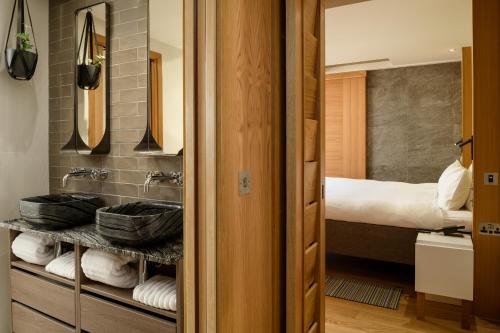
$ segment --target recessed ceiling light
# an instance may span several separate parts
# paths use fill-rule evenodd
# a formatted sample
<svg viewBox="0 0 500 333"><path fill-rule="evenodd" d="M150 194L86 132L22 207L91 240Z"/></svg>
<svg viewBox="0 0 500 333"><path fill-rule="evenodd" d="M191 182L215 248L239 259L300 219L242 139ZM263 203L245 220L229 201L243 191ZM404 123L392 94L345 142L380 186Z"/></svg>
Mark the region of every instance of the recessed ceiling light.
<svg viewBox="0 0 500 333"><path fill-rule="evenodd" d="M456 49L455 48L451 48L450 47L449 52L452 53L456 52Z"/></svg>

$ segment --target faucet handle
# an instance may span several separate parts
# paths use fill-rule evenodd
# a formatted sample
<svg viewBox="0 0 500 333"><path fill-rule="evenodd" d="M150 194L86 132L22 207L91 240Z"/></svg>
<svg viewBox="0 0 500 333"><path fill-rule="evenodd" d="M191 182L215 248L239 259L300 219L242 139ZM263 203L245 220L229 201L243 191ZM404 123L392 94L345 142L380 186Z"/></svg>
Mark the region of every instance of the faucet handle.
<svg viewBox="0 0 500 333"><path fill-rule="evenodd" d="M170 172L171 181L170 182L178 186L183 186L183 172L181 171L177 172Z"/></svg>
<svg viewBox="0 0 500 333"><path fill-rule="evenodd" d="M91 169L90 174L91 179L95 181L107 179L110 172L106 169Z"/></svg>

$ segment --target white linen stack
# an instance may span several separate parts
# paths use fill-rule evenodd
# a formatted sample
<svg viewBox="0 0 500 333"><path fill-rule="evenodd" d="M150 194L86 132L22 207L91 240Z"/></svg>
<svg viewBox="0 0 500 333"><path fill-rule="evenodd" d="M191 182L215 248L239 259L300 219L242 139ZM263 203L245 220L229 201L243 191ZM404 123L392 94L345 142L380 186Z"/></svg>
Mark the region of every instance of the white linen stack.
<svg viewBox="0 0 500 333"><path fill-rule="evenodd" d="M153 307L172 311L176 311L176 282L174 278L160 275L156 275L145 282L134 288L133 295L133 299L139 302Z"/></svg>
<svg viewBox="0 0 500 333"><path fill-rule="evenodd" d="M68 279L75 280L75 255L74 251L70 251L58 257L50 262L44 269L48 272Z"/></svg>
<svg viewBox="0 0 500 333"><path fill-rule="evenodd" d="M110 253L94 249L88 249L83 255L81 261L81 267L86 277L92 280L116 287L121 288L134 288L138 283L139 277L137 269L132 264L135 260L129 257Z"/></svg>
<svg viewBox="0 0 500 333"><path fill-rule="evenodd" d="M29 233L22 233L14 239L12 246L12 251L15 256L29 263L40 265L46 265L55 257L55 253L54 248L55 242L49 239Z"/></svg>

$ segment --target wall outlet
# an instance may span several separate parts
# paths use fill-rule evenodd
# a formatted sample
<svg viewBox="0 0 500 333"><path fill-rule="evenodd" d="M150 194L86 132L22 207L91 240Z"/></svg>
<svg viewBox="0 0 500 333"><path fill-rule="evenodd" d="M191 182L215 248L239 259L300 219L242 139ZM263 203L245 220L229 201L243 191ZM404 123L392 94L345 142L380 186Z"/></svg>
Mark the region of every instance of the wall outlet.
<svg viewBox="0 0 500 333"><path fill-rule="evenodd" d="M484 173L484 184L487 185L498 185L498 173Z"/></svg>
<svg viewBox="0 0 500 333"><path fill-rule="evenodd" d="M480 223L479 226L479 233L483 235L500 236L500 224L488 223Z"/></svg>

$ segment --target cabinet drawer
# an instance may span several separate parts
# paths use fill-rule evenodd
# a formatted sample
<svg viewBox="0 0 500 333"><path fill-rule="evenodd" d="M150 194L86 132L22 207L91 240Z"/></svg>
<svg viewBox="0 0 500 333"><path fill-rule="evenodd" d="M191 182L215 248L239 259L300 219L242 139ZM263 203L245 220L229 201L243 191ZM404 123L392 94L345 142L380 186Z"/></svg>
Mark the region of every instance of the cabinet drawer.
<svg viewBox="0 0 500 333"><path fill-rule="evenodd" d="M18 333L44 333L48 332L55 333L66 333L75 332L75 329L59 322L53 319L16 302L12 302L12 324L13 332Z"/></svg>
<svg viewBox="0 0 500 333"><path fill-rule="evenodd" d="M11 282L11 287L12 299L18 302L26 305L50 316L75 326L75 292L69 288L52 283L44 279L12 268L10 272Z"/></svg>
<svg viewBox="0 0 500 333"><path fill-rule="evenodd" d="M81 305L81 325L82 329L91 333L123 332L132 333L155 333L159 332L166 333L176 333L176 324L171 322L154 317L125 307L108 301L102 300L96 297L88 295L81 295L80 299Z"/></svg>

